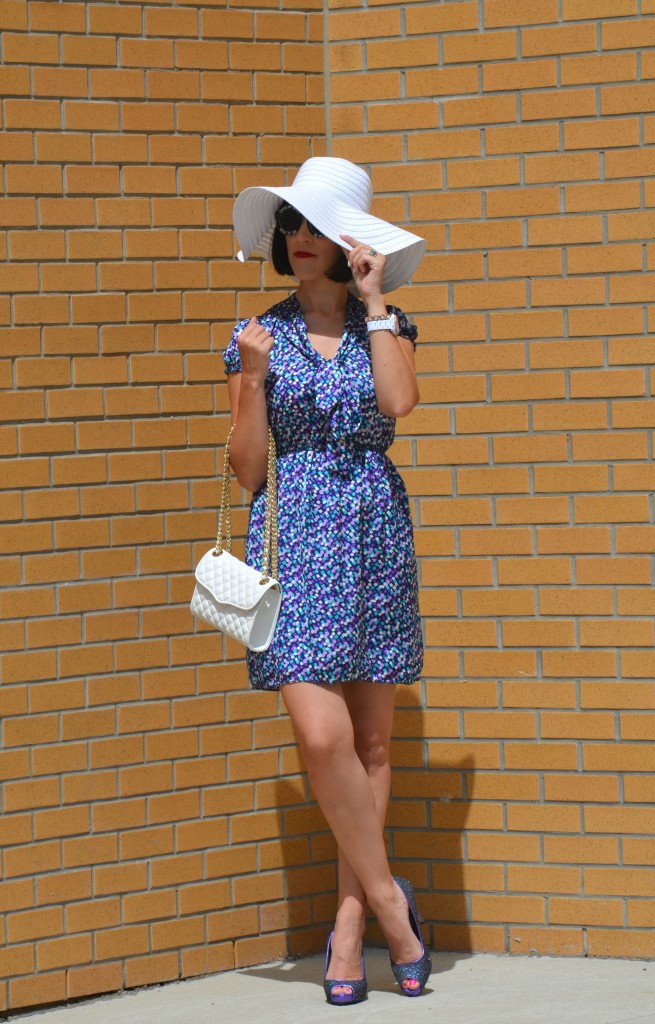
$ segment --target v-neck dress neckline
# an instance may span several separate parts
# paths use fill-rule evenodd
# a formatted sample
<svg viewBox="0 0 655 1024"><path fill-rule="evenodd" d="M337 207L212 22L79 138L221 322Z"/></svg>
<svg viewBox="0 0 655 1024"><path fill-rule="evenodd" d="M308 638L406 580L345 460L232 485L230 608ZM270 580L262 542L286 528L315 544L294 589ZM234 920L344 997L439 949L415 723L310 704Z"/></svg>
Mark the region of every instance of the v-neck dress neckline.
<svg viewBox="0 0 655 1024"><path fill-rule="evenodd" d="M311 343L304 313L297 296L295 291L291 297L294 305L299 328L299 333L307 352L315 363L330 365L343 358L342 353L345 349L352 333L351 324L354 314L357 301L352 293L348 293L343 331L339 345L333 357L329 358L324 357Z"/></svg>

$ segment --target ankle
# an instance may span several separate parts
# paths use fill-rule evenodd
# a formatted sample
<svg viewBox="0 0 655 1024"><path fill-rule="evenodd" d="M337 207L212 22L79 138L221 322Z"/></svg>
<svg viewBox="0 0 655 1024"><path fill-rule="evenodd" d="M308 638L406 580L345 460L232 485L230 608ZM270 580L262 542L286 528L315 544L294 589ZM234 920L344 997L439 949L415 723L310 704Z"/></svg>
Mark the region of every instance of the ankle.
<svg viewBox="0 0 655 1024"><path fill-rule="evenodd" d="M338 910L335 921L335 930L337 929L341 932L356 934L364 933L366 920L365 907L358 903L343 903Z"/></svg>
<svg viewBox="0 0 655 1024"><path fill-rule="evenodd" d="M334 938L333 942L338 948L341 955L351 956L352 955L361 955L363 944L365 925L344 925L337 922L334 929Z"/></svg>
<svg viewBox="0 0 655 1024"><path fill-rule="evenodd" d="M388 882L384 882L369 898L369 904L374 915L379 919L387 916L392 913L399 901L399 896L403 899L401 890L390 875Z"/></svg>

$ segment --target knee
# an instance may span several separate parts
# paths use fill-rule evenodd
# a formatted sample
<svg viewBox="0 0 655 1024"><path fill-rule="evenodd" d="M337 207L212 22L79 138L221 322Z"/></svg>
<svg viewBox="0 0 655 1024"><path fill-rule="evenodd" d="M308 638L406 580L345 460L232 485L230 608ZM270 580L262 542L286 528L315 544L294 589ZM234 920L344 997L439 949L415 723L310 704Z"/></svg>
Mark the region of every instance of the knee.
<svg viewBox="0 0 655 1024"><path fill-rule="evenodd" d="M390 757L389 750L389 743L376 736L365 736L355 737L355 748L358 756L367 771L375 771L385 767L389 762Z"/></svg>
<svg viewBox="0 0 655 1024"><path fill-rule="evenodd" d="M307 733L299 740L304 760L308 767L319 767L327 765L340 758L350 749L352 753L352 737L349 745L345 737L316 730Z"/></svg>

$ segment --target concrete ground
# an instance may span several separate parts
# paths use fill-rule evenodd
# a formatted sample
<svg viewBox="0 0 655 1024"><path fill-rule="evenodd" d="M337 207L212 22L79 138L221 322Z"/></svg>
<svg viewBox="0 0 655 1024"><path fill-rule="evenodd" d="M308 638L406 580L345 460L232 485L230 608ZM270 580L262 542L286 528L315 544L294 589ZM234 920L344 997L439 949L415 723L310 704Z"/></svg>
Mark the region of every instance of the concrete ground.
<svg viewBox="0 0 655 1024"><path fill-rule="evenodd" d="M403 996L394 984L385 951L370 949L365 952L370 993L367 1001L346 1009L326 1004L322 988L322 957L275 963L116 995L52 1009L11 1016L7 1019L25 1024L253 1024L287 1024L291 1021L324 1022L344 1021L394 1024L409 1021L423 1024L593 1024L655 1024L655 962L561 958L502 957L483 954L432 954L434 971L423 995L413 1000Z"/></svg>

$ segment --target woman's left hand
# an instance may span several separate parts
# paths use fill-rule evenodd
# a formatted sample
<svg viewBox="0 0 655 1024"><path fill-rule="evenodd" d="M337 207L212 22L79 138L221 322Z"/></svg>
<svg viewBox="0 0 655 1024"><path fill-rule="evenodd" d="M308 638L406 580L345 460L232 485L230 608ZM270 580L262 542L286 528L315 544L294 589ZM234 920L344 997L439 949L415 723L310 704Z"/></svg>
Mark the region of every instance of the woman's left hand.
<svg viewBox="0 0 655 1024"><path fill-rule="evenodd" d="M349 250L343 248L353 274L353 278L362 299L365 303L382 295L381 284L386 261L386 257L375 250L374 246L362 243L349 235L343 234L339 236L353 248Z"/></svg>

